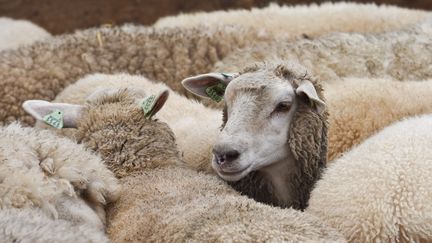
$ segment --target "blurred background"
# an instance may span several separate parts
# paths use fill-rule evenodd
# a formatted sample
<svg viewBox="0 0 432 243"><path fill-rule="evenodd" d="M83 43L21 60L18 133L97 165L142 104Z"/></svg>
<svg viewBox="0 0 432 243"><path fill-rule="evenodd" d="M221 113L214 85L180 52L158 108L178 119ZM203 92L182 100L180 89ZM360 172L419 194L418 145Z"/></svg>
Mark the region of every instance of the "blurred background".
<svg viewBox="0 0 432 243"><path fill-rule="evenodd" d="M200 11L206 11L221 10L258 7L263 7L272 2L291 5L296 4L305 4L326 2L330 1L310 0L36 0L0 0L0 16L5 16L20 19L27 19L39 25L54 34L67 33L79 28L86 28L103 24L119 24L131 22L139 24L149 25L155 22L158 18L169 15L174 15L182 12L186 13ZM378 4L388 4L411 8L419 9L432 10L432 0L382 0L368 1L359 0L351 2L374 2Z"/></svg>

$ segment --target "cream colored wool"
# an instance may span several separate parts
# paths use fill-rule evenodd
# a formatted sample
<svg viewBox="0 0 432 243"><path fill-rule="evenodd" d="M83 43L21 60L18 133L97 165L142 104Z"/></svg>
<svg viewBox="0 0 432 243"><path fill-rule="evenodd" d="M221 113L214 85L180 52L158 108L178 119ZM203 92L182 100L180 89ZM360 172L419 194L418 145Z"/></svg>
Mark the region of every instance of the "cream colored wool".
<svg viewBox="0 0 432 243"><path fill-rule="evenodd" d="M25 209L8 208L0 210L0 238L2 243L23 242L42 243L53 242L72 243L85 242L100 243L109 242L109 240L102 230L96 229L91 225L83 224L72 224L71 222L62 219L54 220L46 215L42 210L25 208Z"/></svg>
<svg viewBox="0 0 432 243"><path fill-rule="evenodd" d="M423 114L432 113L432 80L412 82L399 82L388 79L367 79L349 78L330 84L324 84L324 93L326 97L329 111L329 138L328 159L329 163L351 148L390 124L406 117Z"/></svg>
<svg viewBox="0 0 432 243"><path fill-rule="evenodd" d="M136 104L136 99L140 97L140 92L135 92L131 89L121 89L117 92L98 93L99 97L94 96L77 118L77 128L75 139L100 153L107 165L121 178L121 182L126 190L120 199L108 209L108 233L113 242L150 242L154 241L165 242L207 242L214 241L221 242L230 240L243 242L286 241L340 242L346 241L336 231L324 225L312 215L291 209L284 210L264 205L240 195L215 176L207 175L182 167L175 141L174 135L167 125L158 121L145 119L142 109Z"/></svg>
<svg viewBox="0 0 432 243"><path fill-rule="evenodd" d="M51 37L51 36L47 31L40 27L35 24L25 20L17 20L9 18L4 17L0 17L0 51L7 50L12 50L17 49L22 46L31 44L37 41L42 41L47 39Z"/></svg>
<svg viewBox="0 0 432 243"><path fill-rule="evenodd" d="M111 73L125 72L133 74L144 74L153 80L163 81L170 87L185 94L180 82L183 78L197 73L210 71L214 63L220 60L235 49L271 39L260 31L238 27L222 26L209 29L204 27L191 29L168 28L157 29L127 25L122 27L108 28L94 28L77 32L73 34L58 36L42 43L38 43L15 51L0 53L0 86L4 87L0 91L0 123L4 123L19 120L27 124L33 124L34 120L23 112L21 105L27 99L37 99L52 100L65 87L87 74L98 72Z"/></svg>
<svg viewBox="0 0 432 243"><path fill-rule="evenodd" d="M159 19L154 26L158 28L165 27L172 27L176 26L184 28L192 28L201 25L205 25L210 27L222 24L228 24L265 29L270 34L276 37L284 37L293 38L305 35L311 37L315 37L332 32L379 32L383 31L396 30L409 25L423 20L432 15L427 11L405 9L393 6L378 6L374 4L361 4L346 2L339 2L337 3L330 3L290 6L279 6L276 4L272 4L264 8L253 8L250 10L235 10L192 13L166 17Z"/></svg>
<svg viewBox="0 0 432 243"><path fill-rule="evenodd" d="M103 207L108 203L118 199L120 187L116 178L105 166L99 157L88 151L81 145L77 145L68 139L59 137L48 131L41 131L30 128L25 128L18 124L13 124L0 128L0 208L41 208L51 217L55 219L59 218L75 223L88 223L102 229L105 218Z"/></svg>
<svg viewBox="0 0 432 243"><path fill-rule="evenodd" d="M163 109L155 115L156 118L168 124L174 132L181 157L190 166L197 170L212 171L210 162L212 153L212 149L220 129L222 122L222 112L208 108L193 100L190 100L170 90L170 97L167 101ZM142 89L148 95L160 93L164 90L170 89L164 84L153 82L142 76L123 74L108 75L102 74L92 74L81 79L66 88L56 97L55 102L78 104L85 104L87 97L96 91L102 91L105 89L114 89L123 88ZM64 129L65 133L74 131L76 129ZM37 126L43 126L41 121Z"/></svg>
<svg viewBox="0 0 432 243"><path fill-rule="evenodd" d="M432 179L432 114L422 117L412 118L393 124L367 140L331 164L325 172L313 191L307 212L318 216L323 220L340 231L349 242L432 242Z"/></svg>
<svg viewBox="0 0 432 243"><path fill-rule="evenodd" d="M249 47L233 52L216 65L214 69L224 72L234 72L240 70L251 63L264 61L271 62L275 59L298 61L324 82L331 82L347 77L374 78L382 78L386 77L398 80L423 80L432 77L432 18L412 27L399 31L376 34L338 33L331 34L315 39L306 39L290 42L269 42Z"/></svg>

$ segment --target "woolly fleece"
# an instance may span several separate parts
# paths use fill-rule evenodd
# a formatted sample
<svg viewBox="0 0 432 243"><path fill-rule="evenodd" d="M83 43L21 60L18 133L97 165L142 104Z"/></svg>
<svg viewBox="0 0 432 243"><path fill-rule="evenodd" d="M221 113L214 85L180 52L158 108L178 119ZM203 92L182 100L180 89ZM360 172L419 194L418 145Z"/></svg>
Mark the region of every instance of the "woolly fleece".
<svg viewBox="0 0 432 243"><path fill-rule="evenodd" d="M235 10L192 13L166 17L159 19L154 25L156 28L177 26L183 28L192 28L203 24L207 26L211 27L223 24L238 25L245 27L253 27L259 29L264 29L271 35L276 37L293 38L304 35L310 37L315 37L332 32L376 32L396 30L408 25L416 23L426 19L432 15L426 11L405 9L393 6L378 6L372 3L368 4L362 4L346 2L339 2L335 3L327 3L306 5L286 6L279 6L276 4L271 4L263 9L258 8Z"/></svg>
<svg viewBox="0 0 432 243"><path fill-rule="evenodd" d="M432 180L430 180L432 173L432 115L412 118L393 124L367 140L331 164L313 191L307 211L319 217L342 233L349 242L432 242Z"/></svg>

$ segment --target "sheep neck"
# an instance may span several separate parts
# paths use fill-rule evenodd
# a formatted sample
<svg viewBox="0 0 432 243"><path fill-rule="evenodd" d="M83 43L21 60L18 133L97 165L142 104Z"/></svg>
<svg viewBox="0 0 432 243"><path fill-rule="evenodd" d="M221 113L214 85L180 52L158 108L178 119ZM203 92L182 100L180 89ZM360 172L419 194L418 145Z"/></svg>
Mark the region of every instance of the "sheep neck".
<svg viewBox="0 0 432 243"><path fill-rule="evenodd" d="M261 169L258 173L262 173L264 179L268 185L267 186L271 193L274 198L277 199L279 205L291 205L295 199L294 190L289 186L293 183L289 183L298 169L296 166L295 160L292 156L288 156L286 159L279 161Z"/></svg>

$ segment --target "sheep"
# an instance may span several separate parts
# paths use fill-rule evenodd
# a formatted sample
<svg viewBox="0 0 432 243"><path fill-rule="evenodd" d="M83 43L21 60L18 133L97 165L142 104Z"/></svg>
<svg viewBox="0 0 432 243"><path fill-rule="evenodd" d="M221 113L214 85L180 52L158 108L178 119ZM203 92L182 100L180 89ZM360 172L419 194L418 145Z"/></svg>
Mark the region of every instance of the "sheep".
<svg viewBox="0 0 432 243"><path fill-rule="evenodd" d="M17 20L9 18L4 17L0 17L0 51L7 50L13 50L17 49L22 46L31 44L37 41L42 41L47 39L51 37L51 36L47 31L40 27L35 24L25 20Z"/></svg>
<svg viewBox="0 0 432 243"><path fill-rule="evenodd" d="M183 90L180 81L183 77L202 72L208 72L215 62L219 60L235 49L263 41L272 39L261 31L237 27L223 26L209 29L204 27L185 30L177 28L156 29L129 25L120 27L104 28L93 28L77 32L73 34L59 36L42 43L38 43L15 51L0 53L0 85L5 88L0 90L0 124L10 123L12 121L19 120L28 125L32 125L35 121L21 109L22 102L28 99L39 99L52 100L66 86L86 74L97 72L111 73L124 72L135 74L144 74L154 80L161 80L177 91Z"/></svg>
<svg viewBox="0 0 432 243"><path fill-rule="evenodd" d="M290 241L341 242L345 241L337 232L320 223L314 216L292 209L283 210L258 203L239 194L214 175L203 174L185 167L179 156L173 133L166 124L146 117L140 105L144 92L133 87L98 91L89 96L86 106L74 105L81 108L80 112L70 111L72 105L63 103L53 103L38 101L26 101L25 108L37 117L42 117L54 108L63 110L65 119L71 127L76 127L75 140L99 152L108 166L120 179L122 185L127 189L119 200L108 209L108 235L113 242L168 241L178 242L245 241L263 242L268 241ZM162 107L168 96L168 91L163 91L154 102L153 115Z"/></svg>
<svg viewBox="0 0 432 243"><path fill-rule="evenodd" d="M331 82L345 77L378 78L391 78L397 80L423 80L431 77L432 69L432 27L432 18L421 23L403 30L378 34L338 33L330 34L313 40L303 39L292 42L270 42L245 48L232 53L216 64L213 70L225 72L232 72L254 62L268 61L270 62L274 59L297 61L306 67L324 82Z"/></svg>
<svg viewBox="0 0 432 243"><path fill-rule="evenodd" d="M47 214L40 209L36 208L32 209L28 208L19 209L15 208L0 209L0 238L2 242L71 242L109 242L109 240L103 231L96 229L90 225L86 224L73 224L69 221L62 219L54 220L46 215Z"/></svg>
<svg viewBox="0 0 432 243"><path fill-rule="evenodd" d="M219 132L222 115L220 111L208 108L197 102L173 92L166 84L153 82L142 76L125 74L91 74L77 81L60 92L54 100L55 102L84 105L91 94L101 92L106 92L120 88L127 88L131 87L144 90L148 93L158 93L164 90L170 90L171 95L164 107L156 116L161 121L169 124L175 135L178 147L181 153L182 160L186 161L188 166L200 171L211 173L212 169L209 162L212 154L212 148L215 143ZM60 134L73 138L75 129L62 129ZM37 122L35 126L39 127L50 128L44 122Z"/></svg>
<svg viewBox="0 0 432 243"><path fill-rule="evenodd" d="M183 28L193 28L203 24L210 27L222 24L228 24L265 29L272 36L292 39L304 35L314 38L332 32L377 32L395 30L424 20L431 15L429 12L418 10L413 10L401 8L393 6L378 6L372 3L368 4L363 4L344 2L337 3L327 3L306 5L288 6L280 6L276 4L271 4L267 7L262 9L256 8L249 10L236 10L208 12L203 12L187 14L181 14L177 16L170 16L159 19L154 25L156 28L171 27L177 26Z"/></svg>
<svg viewBox="0 0 432 243"><path fill-rule="evenodd" d="M349 242L432 242L432 183L430 179L432 174L432 154L430 149L432 145L432 114L423 116L410 118L393 124L368 139L332 163L323 174L312 193L309 207L306 211L317 216L340 231Z"/></svg>
<svg viewBox="0 0 432 243"><path fill-rule="evenodd" d="M204 161L204 165L198 168L205 170L208 166L212 148L215 155L211 164L214 170L224 179L230 181L240 181L231 185L236 189L260 202L283 207L288 207L292 206L296 209L302 209L306 207L310 191L326 163L327 144L327 113L321 109L324 107L320 83L308 75L303 67L292 64L283 63L279 65L269 65L253 66L245 68L239 81L233 83L240 85L245 85L244 90L254 89L257 85L255 81L251 83L246 80L267 77L262 81L269 83L268 87L263 89L261 96L253 98L263 102L256 104L252 102L249 108L245 105L244 110L251 112L256 109L274 109L273 104L268 108L264 101L268 99L275 99L271 96L280 89L280 83L286 83L286 89L294 92L291 83L295 87L300 87L299 92L301 99L297 100L291 93L281 98L290 99L294 107L290 112L281 111L270 124L269 128L259 124L264 123L271 118L255 117L255 124L249 125L241 119L251 119L252 114L243 114L239 111L234 112L239 115L232 120L228 131L234 131L238 133L226 134L217 132L217 127L213 126L213 130L208 130L211 143L205 143L206 147L200 146L193 138L185 141L193 143L184 148L188 151L192 151L195 147L199 148L198 153L204 155L198 164L191 155L189 165L196 166ZM224 167L218 160L218 153L223 153L224 147L235 146L233 150L239 150L248 145L241 139L248 139L251 144L249 149L242 155L241 160L237 160L232 163L226 163ZM216 82L218 77L213 77L206 81L207 75L190 78L190 85L184 85L188 89L205 89L201 85L212 85ZM72 101L84 90L94 88L98 85L94 83L79 89L66 90L66 93L72 93L71 99L61 101ZM206 132L205 125L212 124L210 120L196 121L197 125L201 124L201 134ZM181 111L175 105L178 101L174 101L173 107L169 111L174 119ZM244 96L246 100L252 100L246 93L237 95L240 97ZM214 116L205 119L212 119L214 125L217 114L213 112ZM261 131L257 131L253 126L263 126ZM195 126L186 126L188 130L195 129ZM231 173L227 170L238 170L238 173ZM197 118L199 113L194 112L193 118ZM264 151L271 149L270 155ZM101 76L98 83L104 82ZM255 137L260 141L253 142ZM281 122L284 118L289 122ZM226 111L222 117L226 117ZM33 115L39 120L39 116ZM231 127L237 124L237 128ZM223 74L219 78L223 79ZM254 170L259 170L258 174ZM231 141L229 145L227 141Z"/></svg>
<svg viewBox="0 0 432 243"><path fill-rule="evenodd" d="M62 219L74 224L86 223L103 230L105 221L105 214L104 207L107 203L115 201L119 197L120 189L119 183L112 172L107 169L99 157L90 152L66 138L61 138L48 131L40 131L33 128L23 127L16 122L8 126L0 128L0 157L2 162L0 166L0 210L11 208L40 208L48 216L53 219Z"/></svg>

